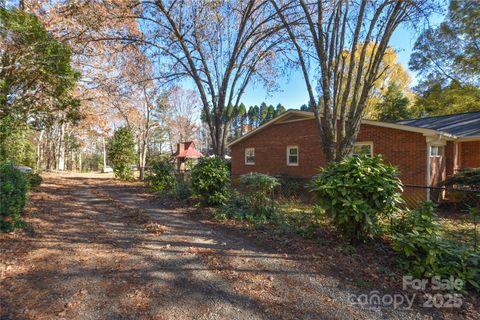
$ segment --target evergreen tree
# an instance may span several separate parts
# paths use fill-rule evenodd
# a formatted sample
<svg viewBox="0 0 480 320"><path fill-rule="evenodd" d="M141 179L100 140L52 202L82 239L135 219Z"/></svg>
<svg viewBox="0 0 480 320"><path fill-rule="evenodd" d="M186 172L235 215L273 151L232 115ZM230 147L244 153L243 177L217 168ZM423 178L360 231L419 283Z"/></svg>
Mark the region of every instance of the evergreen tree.
<svg viewBox="0 0 480 320"><path fill-rule="evenodd" d="M256 106L250 106L248 112L248 119L249 123L252 127L256 127L257 125L258 120L259 116L259 110L258 106L254 105Z"/></svg>
<svg viewBox="0 0 480 320"><path fill-rule="evenodd" d="M267 114L265 120L265 122L272 120L275 116L275 107L273 105L269 105L267 109Z"/></svg>
<svg viewBox="0 0 480 320"><path fill-rule="evenodd" d="M241 103L238 108L238 114L237 114L239 126L240 128L240 135L243 135L244 133L244 125L246 124L247 114L246 106L242 103Z"/></svg>
<svg viewBox="0 0 480 320"><path fill-rule="evenodd" d="M469 84L462 84L457 81L453 81L447 85L443 85L435 80L430 83L427 83L424 89L421 90L415 101L414 111L420 116L439 115L475 111L480 111L480 87Z"/></svg>
<svg viewBox="0 0 480 320"><path fill-rule="evenodd" d="M382 101L376 105L378 116L378 120L383 121L392 121L404 119L408 118L412 116L412 112L409 108L409 100L403 93L399 85L395 83L391 83L382 98Z"/></svg>
<svg viewBox="0 0 480 320"><path fill-rule="evenodd" d="M71 49L48 32L39 18L22 10L14 8L9 10L0 5L0 160L10 160L22 164L33 166L34 162L33 156L34 152L29 129L48 126L57 119L59 113L64 114L64 121L76 121L80 120L79 101L71 96L71 92L79 77L78 72L71 67Z"/></svg>
<svg viewBox="0 0 480 320"><path fill-rule="evenodd" d="M310 111L310 108L305 104L303 104L300 108L301 111Z"/></svg>
<svg viewBox="0 0 480 320"><path fill-rule="evenodd" d="M134 164L136 159L135 146L133 135L131 129L127 127L121 127L115 131L113 136L110 141L108 145L108 152L109 158L114 170L115 176L123 180L133 180L133 173L131 167L132 164Z"/></svg>
<svg viewBox="0 0 480 320"><path fill-rule="evenodd" d="M275 117L278 116L286 111L286 108L280 103L276 106L275 113Z"/></svg>
<svg viewBox="0 0 480 320"><path fill-rule="evenodd" d="M266 122L267 121L268 111L268 105L264 102L262 102L261 106L260 104L259 115L259 122L257 126L262 124Z"/></svg>

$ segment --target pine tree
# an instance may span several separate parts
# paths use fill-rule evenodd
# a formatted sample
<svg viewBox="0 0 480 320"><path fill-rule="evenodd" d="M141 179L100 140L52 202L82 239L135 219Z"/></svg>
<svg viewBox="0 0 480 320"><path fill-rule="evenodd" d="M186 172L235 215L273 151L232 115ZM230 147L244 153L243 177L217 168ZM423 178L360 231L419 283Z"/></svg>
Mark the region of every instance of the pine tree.
<svg viewBox="0 0 480 320"><path fill-rule="evenodd" d="M378 114L378 120L383 121L392 121L404 119L408 118L412 116L412 112L409 108L409 100L403 93L399 85L395 83L391 83L382 98L382 101L376 105L376 107Z"/></svg>

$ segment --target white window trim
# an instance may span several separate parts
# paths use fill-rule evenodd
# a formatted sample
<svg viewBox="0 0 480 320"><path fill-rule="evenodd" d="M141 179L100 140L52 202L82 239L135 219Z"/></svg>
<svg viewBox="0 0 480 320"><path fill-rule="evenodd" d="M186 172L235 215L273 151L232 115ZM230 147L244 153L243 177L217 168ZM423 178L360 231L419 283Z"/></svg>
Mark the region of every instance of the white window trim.
<svg viewBox="0 0 480 320"><path fill-rule="evenodd" d="M252 150L253 150L254 158L255 156L255 148L245 148L244 155L244 161L245 165L255 165L255 161L253 162L247 162L247 151Z"/></svg>
<svg viewBox="0 0 480 320"><path fill-rule="evenodd" d="M297 145L293 145L291 146L287 146L286 151L287 160L286 158L287 163L287 166L299 166L299 147ZM295 163L290 163L290 149L295 149L293 148L297 149L297 162Z"/></svg>
<svg viewBox="0 0 480 320"><path fill-rule="evenodd" d="M367 141L363 142L357 142L354 144L354 148L356 146L363 146L367 145L370 146L371 153L370 157L373 157L374 155L374 146L373 141ZM353 148L351 154L352 156L353 154Z"/></svg>
<svg viewBox="0 0 480 320"><path fill-rule="evenodd" d="M430 150L430 157L440 157L444 156L445 152L445 146L441 145L431 145ZM437 148L439 154L435 155L432 155L432 150L435 148Z"/></svg>

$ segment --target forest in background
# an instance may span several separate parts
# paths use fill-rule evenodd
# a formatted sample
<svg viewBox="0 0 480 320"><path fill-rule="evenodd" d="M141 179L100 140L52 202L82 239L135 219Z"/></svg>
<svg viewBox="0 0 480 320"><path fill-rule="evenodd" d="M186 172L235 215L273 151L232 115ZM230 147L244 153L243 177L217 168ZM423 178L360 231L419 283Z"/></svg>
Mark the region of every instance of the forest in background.
<svg viewBox="0 0 480 320"><path fill-rule="evenodd" d="M216 6L200 1L176 25L173 20L183 7L173 7L177 2L159 2L155 5L140 1L37 1L1 2L0 19L0 161L10 161L42 170L101 170L104 165L104 155L113 134L117 129L126 127L131 131L135 146L135 160L141 169L161 154L171 155L179 142L193 140L204 154L224 154L226 142L244 133L245 125L256 127L289 109L313 110L310 101L301 106L268 105L263 103L246 107L241 101L246 87L252 83L261 85L274 95L276 78L283 72L300 68L288 46L286 23L272 17L273 8L268 9L269 1L247 1ZM363 116L384 121L480 110L480 58L479 39L480 3L476 1L459 1L451 0L444 20L439 26L424 29L416 41L409 65L421 78L413 89L409 73L397 60L397 56L393 48L386 48L378 62L379 70L362 109ZM366 43L358 42L352 52L343 51L340 56L344 66L352 61L374 60L378 49L375 42ZM324 108L323 90L319 89L318 109ZM194 89L184 87L186 78L197 84ZM224 17L240 11L244 14L229 20ZM347 95L346 102L355 99ZM296 12L287 18L295 19ZM175 28L186 28L183 33Z"/></svg>

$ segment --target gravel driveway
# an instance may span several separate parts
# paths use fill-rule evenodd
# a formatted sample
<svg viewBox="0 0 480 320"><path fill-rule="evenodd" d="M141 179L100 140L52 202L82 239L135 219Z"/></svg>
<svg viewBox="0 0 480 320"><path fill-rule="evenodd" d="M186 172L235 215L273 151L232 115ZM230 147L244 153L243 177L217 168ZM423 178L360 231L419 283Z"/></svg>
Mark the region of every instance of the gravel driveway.
<svg viewBox="0 0 480 320"><path fill-rule="evenodd" d="M136 185L119 183L114 180L83 175L47 175L40 189L33 193L29 219L32 227L22 232L0 236L0 281L0 319L411 319L438 318L440 314L424 314L422 309L410 311L387 308L362 308L349 302L349 294L362 294L359 290L341 287L337 278L315 272L302 263L301 257L293 257L256 244L241 236L203 222L180 210L160 208L155 201L150 201Z"/></svg>

